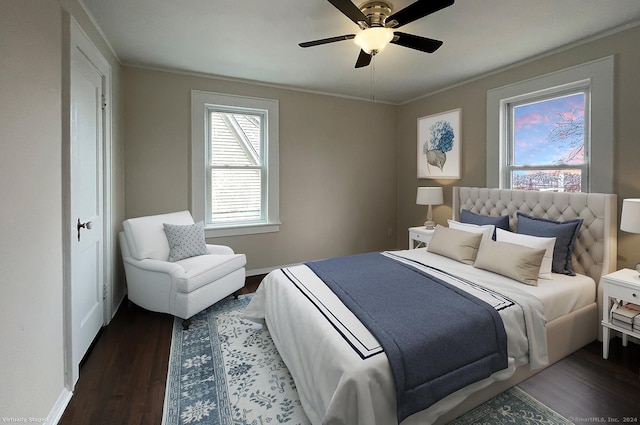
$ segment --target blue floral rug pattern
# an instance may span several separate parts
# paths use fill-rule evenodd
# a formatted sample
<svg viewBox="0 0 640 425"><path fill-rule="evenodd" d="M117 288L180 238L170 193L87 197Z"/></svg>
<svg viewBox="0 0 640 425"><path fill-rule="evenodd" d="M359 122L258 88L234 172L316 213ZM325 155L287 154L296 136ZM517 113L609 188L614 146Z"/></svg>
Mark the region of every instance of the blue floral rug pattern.
<svg viewBox="0 0 640 425"><path fill-rule="evenodd" d="M476 425L480 424L497 425L509 424L514 425L571 425L573 423L541 403L522 390L517 387L512 387L459 418L450 424L457 425Z"/></svg>
<svg viewBox="0 0 640 425"><path fill-rule="evenodd" d="M240 318L252 295L244 295L237 299L227 298L193 317L190 329L183 332L181 319L174 319L171 350L162 425L257 425L274 424L309 425L309 421L303 412L294 382L274 345L267 328ZM567 425L572 423L515 386L451 423L458 425L484 424L491 425L513 424L518 425Z"/></svg>
<svg viewBox="0 0 640 425"><path fill-rule="evenodd" d="M193 317L189 331L183 331L181 318L174 320L163 420L163 425L181 425L185 424L216 425L309 424L301 406L293 380L277 351L266 328L253 322L241 319L240 316L251 299L251 295L225 299Z"/></svg>

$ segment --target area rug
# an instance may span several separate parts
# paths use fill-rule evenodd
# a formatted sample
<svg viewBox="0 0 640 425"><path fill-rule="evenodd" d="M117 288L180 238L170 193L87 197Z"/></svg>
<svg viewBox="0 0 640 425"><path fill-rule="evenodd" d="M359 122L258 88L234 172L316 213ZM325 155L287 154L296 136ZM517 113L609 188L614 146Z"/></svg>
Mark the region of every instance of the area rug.
<svg viewBox="0 0 640 425"><path fill-rule="evenodd" d="M464 425L487 424L495 425L508 424L522 425L526 424L553 425L571 425L573 423L538 401L522 390L517 387L512 387L459 418L450 423L456 425Z"/></svg>
<svg viewBox="0 0 640 425"><path fill-rule="evenodd" d="M242 425L283 424L308 425L309 421L303 412L293 380L274 346L268 330L261 325L240 318L252 295L244 295L237 299L227 298L193 317L190 329L183 332L181 318L174 321L162 425L198 424L203 425ZM482 424L530 424L563 425L572 423L517 388L513 388L499 395L453 422L459 425Z"/></svg>
<svg viewBox="0 0 640 425"><path fill-rule="evenodd" d="M241 295L238 299L227 298L193 317L189 331L182 330L182 319L175 319L174 323L162 425L195 424L201 425L280 424L310 424L301 407L293 379L277 351L266 328L251 321L243 320L240 316L251 299L251 295Z"/></svg>

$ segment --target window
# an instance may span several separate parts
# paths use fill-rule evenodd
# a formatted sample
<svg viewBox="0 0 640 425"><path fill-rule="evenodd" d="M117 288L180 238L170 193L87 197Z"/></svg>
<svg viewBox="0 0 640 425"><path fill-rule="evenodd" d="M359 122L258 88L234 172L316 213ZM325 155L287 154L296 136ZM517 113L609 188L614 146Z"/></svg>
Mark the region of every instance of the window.
<svg viewBox="0 0 640 425"><path fill-rule="evenodd" d="M272 232L279 230L278 205L278 101L272 100L251 98L196 91L192 91L192 206L194 219L204 221L207 237Z"/></svg>
<svg viewBox="0 0 640 425"><path fill-rule="evenodd" d="M506 104L509 129L506 148L508 152L504 179L506 187L516 189L563 192L573 192L588 191L588 173L589 169L588 152L589 145L588 140L589 94L587 88L540 98L532 97L528 99Z"/></svg>
<svg viewBox="0 0 640 425"><path fill-rule="evenodd" d="M613 147L614 125L613 113L614 73L614 57L605 58L487 91L487 137L486 141L487 187L514 188L538 190L598 192L613 193L614 153Z"/></svg>

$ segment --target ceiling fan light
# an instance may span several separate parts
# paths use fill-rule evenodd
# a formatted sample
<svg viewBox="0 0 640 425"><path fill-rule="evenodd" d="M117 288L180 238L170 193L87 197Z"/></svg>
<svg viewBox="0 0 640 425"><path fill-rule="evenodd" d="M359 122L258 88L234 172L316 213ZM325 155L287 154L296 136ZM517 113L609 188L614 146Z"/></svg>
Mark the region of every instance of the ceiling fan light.
<svg viewBox="0 0 640 425"><path fill-rule="evenodd" d="M355 36L354 41L363 51L369 54L373 52L377 53L383 50L393 38L394 34L392 29L383 27L371 27L360 32Z"/></svg>

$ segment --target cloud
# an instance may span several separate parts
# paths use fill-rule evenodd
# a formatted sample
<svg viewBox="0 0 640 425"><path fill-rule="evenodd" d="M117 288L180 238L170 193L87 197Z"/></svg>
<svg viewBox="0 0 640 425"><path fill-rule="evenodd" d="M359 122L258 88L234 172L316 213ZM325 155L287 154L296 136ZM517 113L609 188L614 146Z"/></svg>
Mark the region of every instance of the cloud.
<svg viewBox="0 0 640 425"><path fill-rule="evenodd" d="M539 124L545 121L543 115L539 113L532 113L518 116L515 121L515 129L518 130L525 128L531 128L535 125Z"/></svg>

